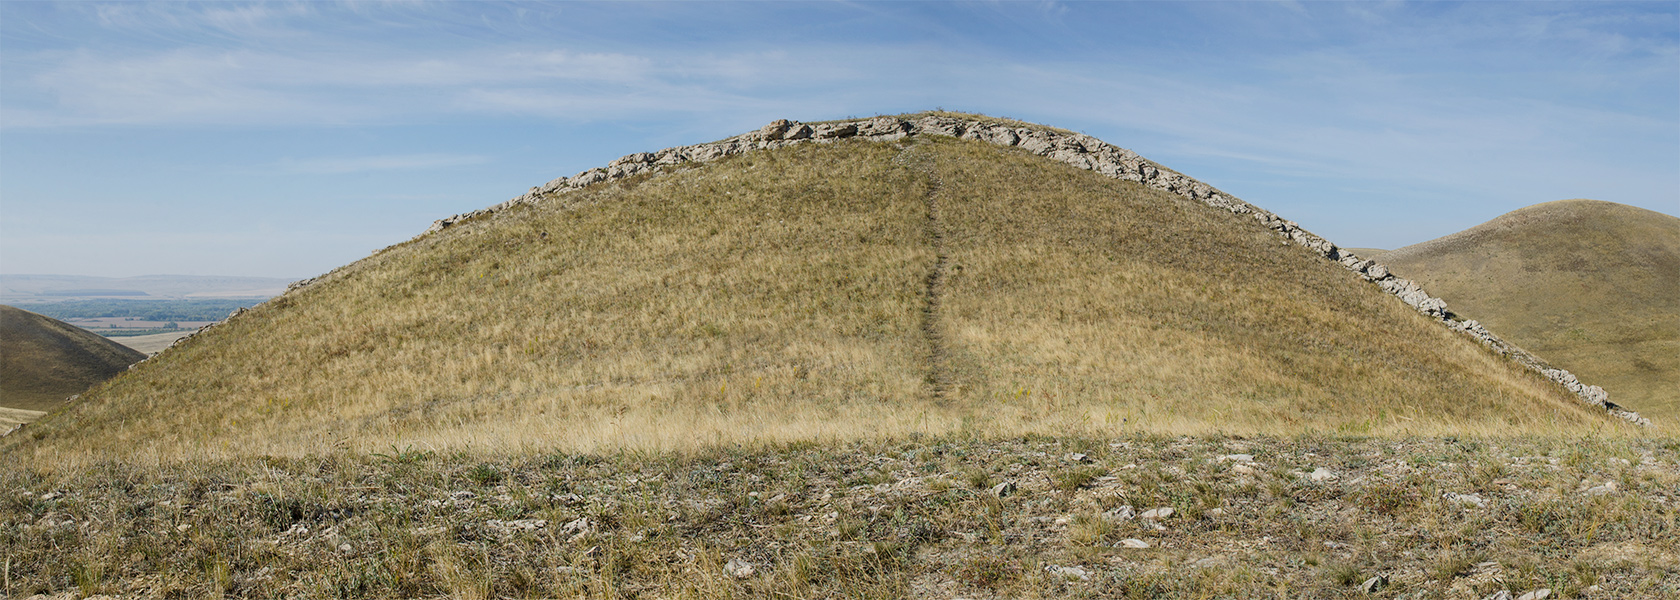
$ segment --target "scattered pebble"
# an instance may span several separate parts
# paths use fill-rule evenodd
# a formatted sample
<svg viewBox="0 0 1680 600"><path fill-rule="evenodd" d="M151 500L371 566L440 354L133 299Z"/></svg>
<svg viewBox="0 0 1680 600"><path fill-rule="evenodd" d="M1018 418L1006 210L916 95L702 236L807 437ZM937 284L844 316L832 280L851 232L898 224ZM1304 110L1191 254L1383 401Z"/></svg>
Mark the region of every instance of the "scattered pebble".
<svg viewBox="0 0 1680 600"><path fill-rule="evenodd" d="M1609 481L1597 486L1586 488L1580 491L1585 495L1594 496L1604 495L1616 492L1619 488L1615 482Z"/></svg>
<svg viewBox="0 0 1680 600"><path fill-rule="evenodd" d="M1146 511L1140 515L1142 519L1151 520L1159 520L1167 518L1171 516L1175 513L1175 509L1170 507L1162 507Z"/></svg>
<svg viewBox="0 0 1680 600"><path fill-rule="evenodd" d="M1103 513L1105 519L1116 521L1127 521L1135 518L1135 509L1130 505L1124 505Z"/></svg>
<svg viewBox="0 0 1680 600"><path fill-rule="evenodd" d="M744 579L750 577L755 574L755 569L752 564L737 558L738 559L731 559L725 566L724 570L726 574L737 579Z"/></svg>
<svg viewBox="0 0 1680 600"><path fill-rule="evenodd" d="M1373 594L1380 590L1388 585L1388 581L1385 576L1377 575L1365 580L1360 587L1361 591L1367 594Z"/></svg>
<svg viewBox="0 0 1680 600"><path fill-rule="evenodd" d="M486 522L486 526L505 534L522 531L532 531L546 527L548 521L541 519L523 519L519 520L490 520Z"/></svg>
<svg viewBox="0 0 1680 600"><path fill-rule="evenodd" d="M573 521L567 523L561 527L558 534L562 536L569 535L568 541L574 541L594 531L594 525L585 517L581 517Z"/></svg>
<svg viewBox="0 0 1680 600"><path fill-rule="evenodd" d="M1050 565L1045 568L1045 571L1053 576L1084 581L1089 581L1090 577L1089 573L1081 567L1075 566L1069 567L1065 567L1057 565Z"/></svg>
<svg viewBox="0 0 1680 600"><path fill-rule="evenodd" d="M1452 492L1446 492L1441 496L1449 502L1479 508L1485 507L1486 501L1477 494L1460 494Z"/></svg>

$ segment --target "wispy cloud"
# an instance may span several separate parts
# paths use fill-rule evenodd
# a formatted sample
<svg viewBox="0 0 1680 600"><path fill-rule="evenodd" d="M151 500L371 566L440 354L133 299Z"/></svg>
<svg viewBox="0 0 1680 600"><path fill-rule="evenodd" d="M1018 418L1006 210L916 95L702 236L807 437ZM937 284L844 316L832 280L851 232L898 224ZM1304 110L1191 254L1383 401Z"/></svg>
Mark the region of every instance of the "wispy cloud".
<svg viewBox="0 0 1680 600"><path fill-rule="evenodd" d="M714 139L775 118L818 119L945 107L1021 118L1077 129L1140 152L1317 228L1332 218L1348 224L1319 233L1374 243L1370 231L1413 242L1475 224L1472 219L1563 196L1589 196L1650 206L1675 200L1679 160L1680 10L1663 3L1170 3L1148 7L1113 3L927 3L623 4L488 2L220 2L216 3L0 3L0 123L12 140L51 141L79 177L92 152L74 147L89 132L162 139L189 147L251 139L229 163L283 173L295 189L343 189L345 173L368 173L356 201L429 191L401 188L421 170L493 165L446 172L449 182L476 179L429 206L466 207L479 192L492 197L612 158L601 155ZM1399 217L1440 219L1430 231L1392 227ZM43 174L40 197L61 201L61 187ZM9 166L9 199L21 198L16 166ZM1421 197L1435 199L1433 210L1414 207ZM412 212L425 203L388 201ZM435 215L404 215L419 224Z"/></svg>
<svg viewBox="0 0 1680 600"><path fill-rule="evenodd" d="M393 155L346 157L326 157L303 159L284 159L275 165L279 170L297 173L320 174L340 174L376 171L430 169L482 164L490 162L489 157L473 155L427 154L411 154L407 155Z"/></svg>

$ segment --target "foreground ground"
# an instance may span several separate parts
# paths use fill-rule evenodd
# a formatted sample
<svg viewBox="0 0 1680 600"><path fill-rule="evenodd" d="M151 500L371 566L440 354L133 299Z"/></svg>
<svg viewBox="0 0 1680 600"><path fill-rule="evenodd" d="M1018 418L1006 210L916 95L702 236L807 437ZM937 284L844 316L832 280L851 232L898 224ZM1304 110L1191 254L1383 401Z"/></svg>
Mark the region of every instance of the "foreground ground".
<svg viewBox="0 0 1680 600"><path fill-rule="evenodd" d="M1538 440L1144 437L1096 439L1030 437L999 441L935 439L664 454L491 456L394 449L388 453L148 467L108 464L54 474L0 466L0 550L7 595L158 597L765 598L955 598L1108 597L1141 598L1468 598L1551 589L1553 598L1671 598L1680 593L1680 442L1673 440ZM1367 594L1362 585L1379 575L1388 582Z"/></svg>

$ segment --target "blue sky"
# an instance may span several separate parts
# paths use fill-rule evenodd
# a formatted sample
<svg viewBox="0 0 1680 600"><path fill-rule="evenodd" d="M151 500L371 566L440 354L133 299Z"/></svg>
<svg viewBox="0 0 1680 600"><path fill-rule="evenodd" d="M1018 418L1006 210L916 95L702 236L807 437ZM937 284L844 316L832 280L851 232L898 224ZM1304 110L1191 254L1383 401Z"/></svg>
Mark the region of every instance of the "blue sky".
<svg viewBox="0 0 1680 600"><path fill-rule="evenodd" d="M166 273L302 277L316 275L422 232L434 219L501 202L535 185L635 152L725 138L778 118L813 120L946 108L1011 117L1078 130L1130 149L1291 219L1344 246L1397 247L1458 231L1524 205L1585 196L1680 214L1680 2L1277 3L496 3L490 2L50 3L0 2L0 272L123 276Z"/></svg>

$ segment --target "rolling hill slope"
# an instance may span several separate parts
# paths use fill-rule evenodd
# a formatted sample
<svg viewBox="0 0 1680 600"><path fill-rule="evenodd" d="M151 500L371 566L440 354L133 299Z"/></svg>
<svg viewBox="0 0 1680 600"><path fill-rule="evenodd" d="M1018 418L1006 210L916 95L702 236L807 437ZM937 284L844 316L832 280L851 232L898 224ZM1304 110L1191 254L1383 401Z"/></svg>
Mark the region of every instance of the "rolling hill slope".
<svg viewBox="0 0 1680 600"><path fill-rule="evenodd" d="M90 387L124 371L128 366L145 358L143 354L92 333L48 317L0 304L0 407L33 411L45 411L57 407L69 396L82 393Z"/></svg>
<svg viewBox="0 0 1680 600"><path fill-rule="evenodd" d="M493 450L701 447L722 444L934 434L1012 435L1031 432L1296 433L1305 431L1398 434L1614 431L1621 424L1540 374L1441 324L1442 307L1407 281L1366 273L1363 260L1334 261L1335 246L1213 189L1088 137L1021 123L914 115L908 118L820 124L779 123L724 142L626 157L488 210L440 221L434 231L356 262L195 336L92 394L74 412L51 416L5 443L11 451L63 460L109 456L298 455L333 448L376 450L405 445Z"/></svg>
<svg viewBox="0 0 1680 600"><path fill-rule="evenodd" d="M1398 273L1417 280L1465 314L1472 315L1513 342L1606 388L1612 399L1660 422L1680 420L1680 218L1626 205L1592 200L1564 200L1525 207L1459 233L1389 252L1378 259Z"/></svg>

